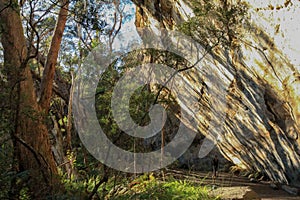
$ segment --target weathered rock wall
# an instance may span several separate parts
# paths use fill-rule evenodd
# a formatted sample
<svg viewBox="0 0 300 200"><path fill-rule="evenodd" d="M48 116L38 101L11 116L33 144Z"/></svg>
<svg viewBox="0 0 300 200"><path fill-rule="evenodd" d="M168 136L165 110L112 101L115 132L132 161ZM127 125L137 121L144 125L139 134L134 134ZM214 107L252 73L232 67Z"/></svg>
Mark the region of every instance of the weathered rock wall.
<svg viewBox="0 0 300 200"><path fill-rule="evenodd" d="M300 79L299 68L291 64L288 58L277 47L273 40L258 26L251 24L251 32L247 32L244 41L240 43L240 48L235 51L230 51L219 48L205 57L201 64L201 68L188 71L185 75L190 85L195 88L199 88L199 92L190 93L198 98L201 109L194 113L198 124L198 131L202 134L213 138L223 155L233 162L247 168L265 172L272 180L291 185L300 186L300 140L299 136L300 110ZM176 29L176 25L186 20L188 15L193 15L188 1L162 0L132 0L137 5L136 22L136 27L149 27L155 29L162 27L170 30ZM204 81L205 89L200 91L203 86Z"/></svg>

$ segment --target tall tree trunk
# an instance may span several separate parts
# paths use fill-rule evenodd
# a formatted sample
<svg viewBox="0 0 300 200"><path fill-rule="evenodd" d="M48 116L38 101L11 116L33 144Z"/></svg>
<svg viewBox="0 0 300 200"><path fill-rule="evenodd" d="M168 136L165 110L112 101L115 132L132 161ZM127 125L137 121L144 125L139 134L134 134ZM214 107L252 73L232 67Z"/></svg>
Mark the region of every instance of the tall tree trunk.
<svg viewBox="0 0 300 200"><path fill-rule="evenodd" d="M44 110L46 112L48 112L50 105L51 97L52 95L53 83L55 72L56 65L61 42L67 19L69 1L67 0L61 0L61 8L58 17L54 33L52 39L46 62L41 85L41 91L40 100L39 102L41 106Z"/></svg>
<svg viewBox="0 0 300 200"><path fill-rule="evenodd" d="M33 198L42 198L51 194L55 186L59 186L57 167L51 151L51 146L46 123L46 118L50 103L50 99L52 93L45 89L45 92L49 92L49 96L43 97L43 103L39 106L37 99L31 72L27 62L27 48L20 15L18 4L17 0L0 0L0 12L1 40L4 51L4 64L8 78L9 83L10 81L12 99L11 103L15 111L14 116L14 122L15 128L11 135L14 142L14 152L15 158L18 162L18 171L28 174L26 181L28 185ZM56 44L50 52L48 61L50 68L49 72L44 73L43 79L47 79L45 87L52 89L52 85L53 79L52 72L55 68L56 61L52 61L57 58L54 51L59 51L60 40L55 39ZM62 38L62 30L64 29L65 19L63 23L58 19L57 26L59 30L55 32L54 37L57 33ZM63 6L61 10L65 10Z"/></svg>

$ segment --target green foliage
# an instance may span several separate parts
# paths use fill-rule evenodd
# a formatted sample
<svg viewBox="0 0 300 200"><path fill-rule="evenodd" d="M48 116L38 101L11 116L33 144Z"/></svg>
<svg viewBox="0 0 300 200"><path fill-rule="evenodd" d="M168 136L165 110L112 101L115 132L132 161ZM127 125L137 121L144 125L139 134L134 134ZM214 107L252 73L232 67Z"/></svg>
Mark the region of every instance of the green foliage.
<svg viewBox="0 0 300 200"><path fill-rule="evenodd" d="M103 14L105 7L105 3L101 1L88 0L86 1L75 1L71 4L71 8L73 13L77 14L73 16L76 22L80 23L80 24L89 29L96 30L103 30L107 25L107 24L103 18Z"/></svg>
<svg viewBox="0 0 300 200"><path fill-rule="evenodd" d="M147 199L168 200L172 199L174 200L178 199L179 200L183 199L192 200L199 200L197 199L206 200L217 199L217 198L209 196L207 188L197 185L187 181L178 181L173 179L169 179L165 181L161 181L156 179L150 175L148 180L141 180L141 178L137 179L136 182L139 183L135 185L130 189L126 192L115 197L110 199L120 200L135 199ZM109 199L111 198L106 198Z"/></svg>
<svg viewBox="0 0 300 200"><path fill-rule="evenodd" d="M0 147L0 199L3 199L8 198L8 192L10 188L10 183L14 174L13 173L11 170L12 156L12 146L8 142L4 142ZM1 139L0 141L1 143Z"/></svg>
<svg viewBox="0 0 300 200"><path fill-rule="evenodd" d="M186 22L178 28L186 34L191 36L198 42L206 47L210 47L215 45L220 44L224 47L231 47L234 45L235 39L241 37L241 28L247 21L247 13L248 7L246 3L239 1L235 4L231 4L226 0L224 1L196 0L191 1L195 16L191 18Z"/></svg>
<svg viewBox="0 0 300 200"><path fill-rule="evenodd" d="M10 134L14 127L12 122L14 114L13 108L11 104L11 100L12 96L10 94L10 89L8 86L6 72L7 74L7 70L4 70L0 59L0 117L0 199L8 199L8 192L10 188L12 177L14 176L14 172L12 172L13 155L13 151L12 142L10 136ZM1 46L0 48L0 58L3 56Z"/></svg>
<svg viewBox="0 0 300 200"><path fill-rule="evenodd" d="M122 72L110 67L103 75L101 80L99 82L97 90L96 102L97 110L96 109L98 119L101 126L103 130L110 139L119 146L124 149L131 150L133 146L134 138L130 137L125 134L123 134L114 120L112 113L111 104L112 95L114 87L122 75ZM147 113L150 107L154 101L154 94L147 90L147 86L137 89L131 97L130 102L130 107L129 112L132 118L137 124L142 125L147 124L150 120ZM131 91L130 86L132 85L128 85L128 91ZM127 120L125 116L123 120Z"/></svg>
<svg viewBox="0 0 300 200"><path fill-rule="evenodd" d="M210 196L208 193L208 188L199 185L185 180L176 180L171 177L166 177L165 181L163 181L152 173L146 173L134 179L131 177L128 178L125 174L119 176L116 174L111 176L107 182L102 184L98 189L95 195L102 199L109 200L124 200L133 199L166 200L175 199L182 200L180 199L195 200L208 200L219 199L216 197ZM60 195L58 199L86 199L94 188L96 184L100 180L101 176L96 176L87 180L71 181L67 179L64 179L65 189L66 187L66 192L64 195Z"/></svg>
<svg viewBox="0 0 300 200"><path fill-rule="evenodd" d="M63 181L66 192L64 195L60 196L60 199L86 199L87 197L87 188L91 188L93 186L92 181L92 179L91 179L87 181L75 181L68 179L64 179Z"/></svg>
<svg viewBox="0 0 300 200"><path fill-rule="evenodd" d="M26 187L25 187L21 189L20 194L20 200L30 200L29 189Z"/></svg>
<svg viewBox="0 0 300 200"><path fill-rule="evenodd" d="M112 95L113 89L117 81L120 77L120 74L114 69L110 67L102 76L102 80L99 81L98 86L96 92L97 118L98 117L101 126L106 134L111 135L115 135L118 131L117 126L113 119L111 108L110 104Z"/></svg>

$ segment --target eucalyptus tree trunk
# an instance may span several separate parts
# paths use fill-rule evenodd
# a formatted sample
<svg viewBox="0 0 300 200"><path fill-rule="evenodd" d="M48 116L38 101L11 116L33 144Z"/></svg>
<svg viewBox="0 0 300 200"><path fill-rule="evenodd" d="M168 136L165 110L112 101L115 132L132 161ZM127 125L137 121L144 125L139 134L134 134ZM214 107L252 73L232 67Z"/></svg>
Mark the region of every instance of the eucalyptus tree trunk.
<svg viewBox="0 0 300 200"><path fill-rule="evenodd" d="M18 3L16 0L0 0L0 14L1 40L4 51L4 66L7 74L11 92L11 105L14 113L14 129L11 134L14 146L14 155L17 162L16 169L19 172L23 172L27 174L25 182L28 185L32 198L42 198L51 194L60 184L58 177L57 167L51 151L51 145L46 122L46 118L48 113L52 91L53 77L62 34L65 26L67 14L67 8L68 4L64 3L59 14L55 31L53 37L43 77L42 91L40 100L38 103L30 68L28 64L28 54L27 47L22 25Z"/></svg>

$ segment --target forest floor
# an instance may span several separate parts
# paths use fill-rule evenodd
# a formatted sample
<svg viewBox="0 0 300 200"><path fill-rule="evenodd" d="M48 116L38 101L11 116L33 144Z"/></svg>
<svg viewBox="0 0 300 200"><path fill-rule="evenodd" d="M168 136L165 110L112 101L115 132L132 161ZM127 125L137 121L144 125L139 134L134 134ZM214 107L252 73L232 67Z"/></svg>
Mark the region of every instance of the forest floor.
<svg viewBox="0 0 300 200"><path fill-rule="evenodd" d="M176 179L187 179L193 182L203 185L207 186L211 186L211 194L214 194L214 190L216 192L224 189L224 192L235 188L238 193L243 192L240 190L246 190L250 188L253 191L263 200L300 200L300 196L295 196L288 193L280 189L279 190L275 190L270 187L270 182L264 181L258 183L254 183L250 182L248 178L240 176L237 176L231 173L219 173L218 177L214 182L212 178L211 173L199 172L191 171L193 172L185 171L171 170L167 170L165 175L172 176Z"/></svg>

